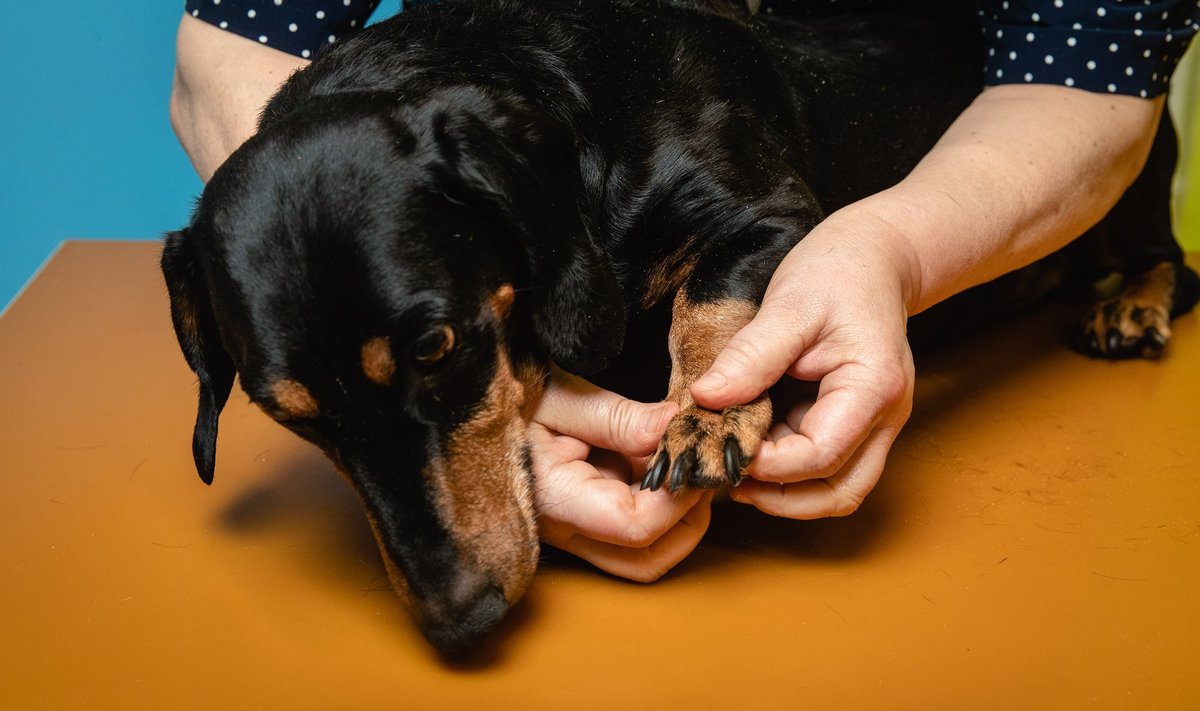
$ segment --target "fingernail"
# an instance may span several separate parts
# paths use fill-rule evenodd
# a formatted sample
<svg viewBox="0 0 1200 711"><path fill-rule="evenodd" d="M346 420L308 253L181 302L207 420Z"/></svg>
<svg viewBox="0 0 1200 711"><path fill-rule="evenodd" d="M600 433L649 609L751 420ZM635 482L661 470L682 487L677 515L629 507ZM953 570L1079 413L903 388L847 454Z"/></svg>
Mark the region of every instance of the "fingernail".
<svg viewBox="0 0 1200 711"><path fill-rule="evenodd" d="M641 428L643 432L656 438L662 435L670 418L670 406L665 403L663 403L647 411L643 416L641 424Z"/></svg>
<svg viewBox="0 0 1200 711"><path fill-rule="evenodd" d="M716 391L721 389L725 386L727 379L725 375L719 372L714 371L710 371L693 383L693 387L710 391Z"/></svg>

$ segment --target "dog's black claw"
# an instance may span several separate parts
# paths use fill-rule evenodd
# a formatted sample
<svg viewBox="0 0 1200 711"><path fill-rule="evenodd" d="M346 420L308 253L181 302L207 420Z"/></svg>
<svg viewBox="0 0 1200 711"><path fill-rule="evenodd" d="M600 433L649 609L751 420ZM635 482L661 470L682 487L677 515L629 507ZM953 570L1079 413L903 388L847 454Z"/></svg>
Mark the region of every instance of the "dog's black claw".
<svg viewBox="0 0 1200 711"><path fill-rule="evenodd" d="M736 438L732 436L728 436L725 440L723 450L726 475L729 481L730 485L736 487L740 482L742 477L741 472L744 461L742 455L740 446Z"/></svg>
<svg viewBox="0 0 1200 711"><path fill-rule="evenodd" d="M1110 328L1106 334L1106 348L1108 353L1113 354L1119 351L1123 339L1120 331L1115 328Z"/></svg>
<svg viewBox="0 0 1200 711"><path fill-rule="evenodd" d="M1092 354L1097 354L1101 353L1100 341L1096 332L1094 331L1090 331L1087 336L1087 350Z"/></svg>
<svg viewBox="0 0 1200 711"><path fill-rule="evenodd" d="M1152 356L1161 353L1165 348L1168 339L1157 329L1153 327L1148 327L1144 335L1145 345L1144 349L1146 353Z"/></svg>
<svg viewBox="0 0 1200 711"><path fill-rule="evenodd" d="M685 479L689 478L693 471L697 460L696 454L693 450L689 449L683 452L676 460L671 470L669 485L669 489L673 493L677 491L683 486Z"/></svg>
<svg viewBox="0 0 1200 711"><path fill-rule="evenodd" d="M641 486L641 490L650 489L655 492L661 487L665 473L670 463L670 459L667 451L663 451L656 460L647 472L644 478Z"/></svg>

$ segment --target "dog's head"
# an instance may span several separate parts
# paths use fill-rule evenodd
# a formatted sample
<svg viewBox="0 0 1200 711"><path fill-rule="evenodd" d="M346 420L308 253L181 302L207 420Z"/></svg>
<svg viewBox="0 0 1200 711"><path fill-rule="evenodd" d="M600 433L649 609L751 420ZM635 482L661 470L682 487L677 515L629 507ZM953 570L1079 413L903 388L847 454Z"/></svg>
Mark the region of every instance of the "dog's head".
<svg viewBox="0 0 1200 711"><path fill-rule="evenodd" d="M269 124L228 160L206 187L189 227L167 236L162 261L176 334L201 390L192 451L202 480L213 481L218 416L237 376L252 401L282 425L321 447L362 496L393 583L434 645L448 651L469 646L498 622L529 584L539 557L525 419L540 391L548 359L581 374L598 369L620 348L625 318L613 272L597 248L576 202L578 178L561 168L564 147L502 98L473 88L427 95L419 104L401 104L391 95L360 94L325 97Z"/></svg>

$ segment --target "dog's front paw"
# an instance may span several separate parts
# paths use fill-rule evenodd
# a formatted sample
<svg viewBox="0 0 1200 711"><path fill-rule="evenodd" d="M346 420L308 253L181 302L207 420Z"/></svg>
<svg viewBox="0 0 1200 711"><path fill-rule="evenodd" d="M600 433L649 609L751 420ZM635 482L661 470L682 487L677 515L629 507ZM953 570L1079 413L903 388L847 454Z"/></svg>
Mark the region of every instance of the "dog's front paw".
<svg viewBox="0 0 1200 711"><path fill-rule="evenodd" d="M1076 348L1087 355L1111 359L1140 357L1145 358L1155 358L1161 355L1171 334L1169 313L1165 305L1132 300L1123 296L1097 303L1083 318L1076 336Z"/></svg>
<svg viewBox="0 0 1200 711"><path fill-rule="evenodd" d="M658 490L665 483L673 493L686 486L693 488L718 488L737 485L741 480L743 470L756 451L770 424L772 412L770 400L764 396L749 404L728 408L722 412L711 411L692 405L679 412L671 421L642 483L642 489Z"/></svg>

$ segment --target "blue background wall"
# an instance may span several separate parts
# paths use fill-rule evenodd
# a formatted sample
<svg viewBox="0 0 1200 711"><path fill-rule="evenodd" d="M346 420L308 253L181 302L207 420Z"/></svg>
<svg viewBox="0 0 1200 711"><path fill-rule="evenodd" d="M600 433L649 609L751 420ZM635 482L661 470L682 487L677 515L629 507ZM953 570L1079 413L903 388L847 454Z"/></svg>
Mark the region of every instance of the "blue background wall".
<svg viewBox="0 0 1200 711"><path fill-rule="evenodd" d="M0 308L4 307L64 238L157 238L164 232L184 224L201 185L170 129L168 106L174 62L174 35L183 10L183 0L125 0L121 2L75 2L62 3L8 2L0 14L0 137ZM395 13L400 0L384 0L375 19Z"/></svg>

